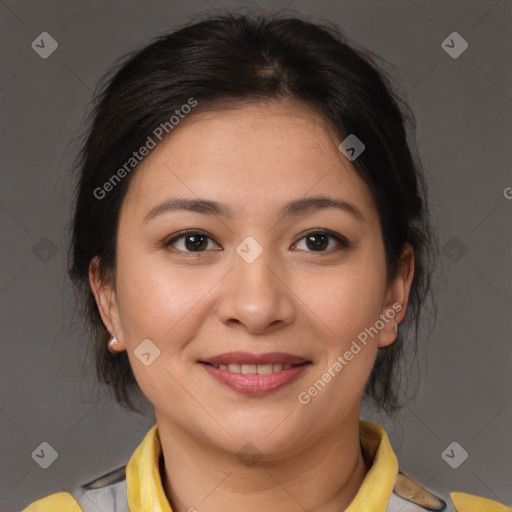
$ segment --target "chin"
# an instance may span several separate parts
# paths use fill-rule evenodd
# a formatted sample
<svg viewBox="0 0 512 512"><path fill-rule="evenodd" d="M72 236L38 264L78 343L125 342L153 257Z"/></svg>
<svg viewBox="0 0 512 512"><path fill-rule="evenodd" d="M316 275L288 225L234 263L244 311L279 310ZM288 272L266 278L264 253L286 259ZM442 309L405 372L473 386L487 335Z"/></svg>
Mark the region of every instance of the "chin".
<svg viewBox="0 0 512 512"><path fill-rule="evenodd" d="M305 422L298 421L296 415L290 414L291 408L274 407L269 410L263 402L260 409L255 408L250 411L243 411L238 410L235 414L223 416L222 425L231 436L222 435L222 447L228 451L236 453L246 445L251 444L268 456L274 455L276 460L289 454L301 443L311 430L307 427Z"/></svg>

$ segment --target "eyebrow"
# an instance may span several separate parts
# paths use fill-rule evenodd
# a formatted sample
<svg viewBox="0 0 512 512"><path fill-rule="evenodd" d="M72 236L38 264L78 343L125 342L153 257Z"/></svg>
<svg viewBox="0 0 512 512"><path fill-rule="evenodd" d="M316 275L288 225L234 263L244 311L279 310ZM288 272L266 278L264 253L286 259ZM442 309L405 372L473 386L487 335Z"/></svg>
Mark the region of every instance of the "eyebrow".
<svg viewBox="0 0 512 512"><path fill-rule="evenodd" d="M151 209L143 219L143 224L163 214L174 211L190 211L208 215L222 216L228 218L234 218L232 210L226 205L212 200L200 199L173 198L167 200ZM316 196L297 199L286 204L279 210L278 215L279 220L292 216L299 215L312 210L318 210L332 208L336 208L350 214L357 219L362 221L364 218L360 210L354 205L340 198L333 198L325 196Z"/></svg>

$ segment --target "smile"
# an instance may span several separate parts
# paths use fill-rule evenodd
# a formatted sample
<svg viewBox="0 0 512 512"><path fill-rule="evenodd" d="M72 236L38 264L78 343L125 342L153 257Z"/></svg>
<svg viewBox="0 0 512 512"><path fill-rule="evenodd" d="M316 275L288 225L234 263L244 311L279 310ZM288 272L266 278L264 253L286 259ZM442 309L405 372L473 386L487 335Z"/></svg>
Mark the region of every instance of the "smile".
<svg viewBox="0 0 512 512"><path fill-rule="evenodd" d="M256 395L263 395L278 390L295 381L306 371L312 363L304 358L283 353L274 353L260 355L238 352L220 355L203 361L198 361L208 374L218 382L241 394Z"/></svg>

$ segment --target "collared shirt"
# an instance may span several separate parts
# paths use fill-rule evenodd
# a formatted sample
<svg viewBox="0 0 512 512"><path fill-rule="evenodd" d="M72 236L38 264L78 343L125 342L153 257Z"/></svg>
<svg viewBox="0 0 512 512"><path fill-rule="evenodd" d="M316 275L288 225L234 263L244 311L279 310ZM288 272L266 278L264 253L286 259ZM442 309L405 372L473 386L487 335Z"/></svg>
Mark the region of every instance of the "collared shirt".
<svg viewBox="0 0 512 512"><path fill-rule="evenodd" d="M362 451L365 459L373 462L357 494L345 512L424 512L428 510L467 512L512 512L511 508L494 501L464 493L450 493L453 506L447 499L446 502L410 480L399 472L397 459L385 431L376 424L360 419L360 438ZM56 493L36 501L25 508L22 512L98 512L98 508L103 512L173 512L165 494L160 471L160 462L162 451L157 425L154 425L148 432L131 457L126 467L125 478L94 489L90 484L70 492Z"/></svg>

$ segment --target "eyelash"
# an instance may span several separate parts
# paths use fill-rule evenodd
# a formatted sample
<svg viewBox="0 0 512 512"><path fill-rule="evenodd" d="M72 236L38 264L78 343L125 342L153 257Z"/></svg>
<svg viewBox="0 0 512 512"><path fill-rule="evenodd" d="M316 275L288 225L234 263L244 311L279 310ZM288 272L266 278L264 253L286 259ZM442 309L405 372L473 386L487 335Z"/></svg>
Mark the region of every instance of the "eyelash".
<svg viewBox="0 0 512 512"><path fill-rule="evenodd" d="M341 235L328 230L323 229L321 230L313 230L308 232L299 239L294 245L311 235L324 235L336 241L339 245L338 249L331 249L320 251L309 250L305 252L322 253L330 253L334 250L346 249L352 246L345 237ZM191 234L198 235L203 235L210 240L215 241L208 234L200 230L188 230L180 233L164 243L164 248L168 248L173 244ZM208 251L207 250L199 251L184 251L180 249L177 251L188 254L200 254Z"/></svg>

